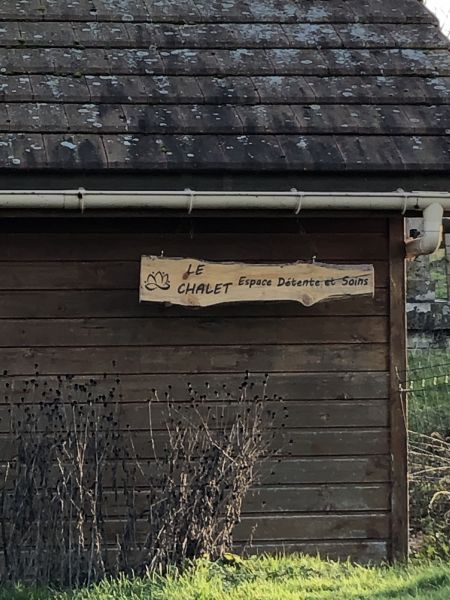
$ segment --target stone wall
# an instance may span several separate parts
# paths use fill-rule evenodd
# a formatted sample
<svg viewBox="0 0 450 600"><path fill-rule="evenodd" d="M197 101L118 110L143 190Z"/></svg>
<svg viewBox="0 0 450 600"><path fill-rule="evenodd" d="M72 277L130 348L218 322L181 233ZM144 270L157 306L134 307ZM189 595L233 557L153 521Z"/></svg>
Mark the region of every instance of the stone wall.
<svg viewBox="0 0 450 600"><path fill-rule="evenodd" d="M450 301L436 298L436 285L431 276L430 256L423 256L408 264L407 273L408 280L407 299L408 345L410 349L443 348L450 348ZM446 242L447 257L450 256L450 236L446 235ZM420 230L420 224L414 223L409 228L415 227Z"/></svg>

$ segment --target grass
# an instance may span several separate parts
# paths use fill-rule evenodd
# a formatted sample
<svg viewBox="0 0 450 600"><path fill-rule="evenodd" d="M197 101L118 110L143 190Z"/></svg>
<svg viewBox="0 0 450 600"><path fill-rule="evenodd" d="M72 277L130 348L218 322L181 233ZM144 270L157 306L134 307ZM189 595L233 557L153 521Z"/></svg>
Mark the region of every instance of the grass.
<svg viewBox="0 0 450 600"><path fill-rule="evenodd" d="M419 563L406 567L363 567L346 563L333 562L309 557L293 556L276 558L267 557L243 561L236 565L222 565L201 560L179 577L175 572L165 577L152 577L131 579L123 578L111 582L105 581L96 586L70 593L20 588L0 588L0 600L309 600L450 600L450 565L443 563Z"/></svg>
<svg viewBox="0 0 450 600"><path fill-rule="evenodd" d="M381 566L364 567L345 562L334 562L309 557L293 556L289 557L266 557L244 560L231 565L199 561L181 575L173 571L164 577L158 576L139 578L120 578L113 581L104 581L98 585L72 592L63 592L22 587L9 588L0 586L0 600L413 600L450 600L450 562L439 562L415 561L409 566ZM409 364L410 410L411 429L424 433L450 431L450 351L440 350L411 352Z"/></svg>

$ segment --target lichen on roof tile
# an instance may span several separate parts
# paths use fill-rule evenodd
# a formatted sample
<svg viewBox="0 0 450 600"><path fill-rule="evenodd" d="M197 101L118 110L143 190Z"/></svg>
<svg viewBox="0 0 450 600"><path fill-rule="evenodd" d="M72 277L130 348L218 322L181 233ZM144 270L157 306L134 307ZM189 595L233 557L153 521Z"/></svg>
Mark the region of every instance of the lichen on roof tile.
<svg viewBox="0 0 450 600"><path fill-rule="evenodd" d="M449 42L439 30L436 18L417 0L200 0L0 0L0 169L107 169L265 171L449 169L450 61Z"/></svg>

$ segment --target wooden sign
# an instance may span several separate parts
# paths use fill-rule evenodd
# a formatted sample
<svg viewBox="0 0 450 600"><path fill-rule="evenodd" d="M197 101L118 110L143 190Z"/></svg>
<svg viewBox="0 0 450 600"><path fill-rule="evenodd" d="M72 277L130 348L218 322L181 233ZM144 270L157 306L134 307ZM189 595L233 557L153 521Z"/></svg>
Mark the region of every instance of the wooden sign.
<svg viewBox="0 0 450 600"><path fill-rule="evenodd" d="M216 263L186 258L166 258L143 255L141 265L140 301L161 302L186 306L197 306L201 307L223 303L251 301L298 301L307 307L327 299L374 294L374 270L372 265L332 265L319 263L259 264L231 263Z"/></svg>

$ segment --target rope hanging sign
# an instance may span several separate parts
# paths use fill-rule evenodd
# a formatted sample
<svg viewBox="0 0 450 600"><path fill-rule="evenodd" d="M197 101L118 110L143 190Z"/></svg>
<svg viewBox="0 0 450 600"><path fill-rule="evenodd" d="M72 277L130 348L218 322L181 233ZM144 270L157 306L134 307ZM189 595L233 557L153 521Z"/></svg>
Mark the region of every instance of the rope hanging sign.
<svg viewBox="0 0 450 600"><path fill-rule="evenodd" d="M268 301L295 301L307 306L326 300L342 298L353 296L374 295L374 270L372 265L337 265L314 262L310 263L302 262L279 264L222 263L202 261L189 258L169 258L143 255L141 263L140 292L140 301L151 302L160 302L186 306L201 307L224 303Z"/></svg>

